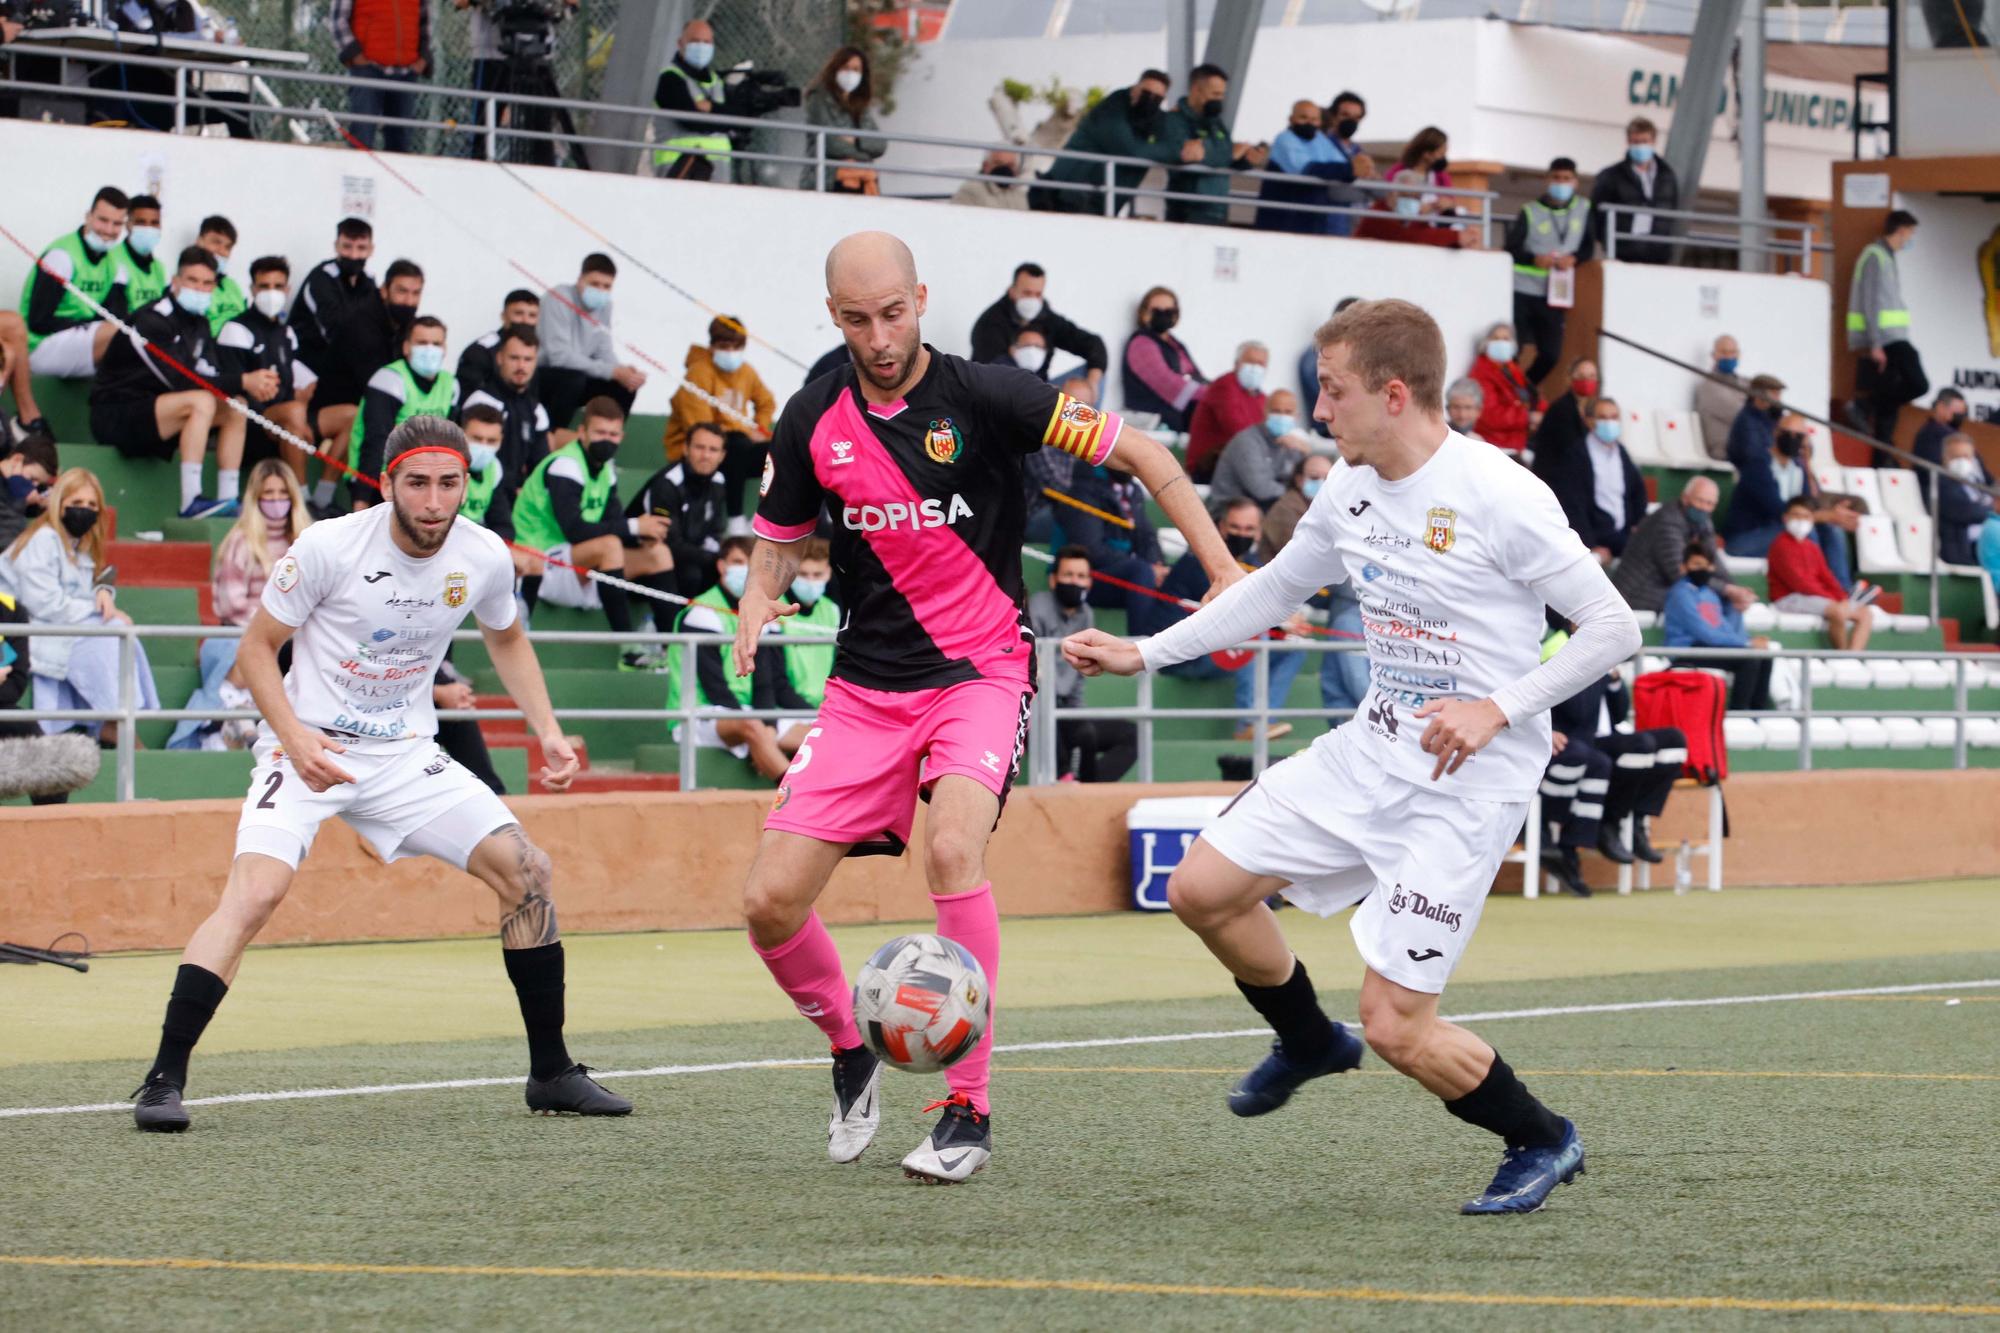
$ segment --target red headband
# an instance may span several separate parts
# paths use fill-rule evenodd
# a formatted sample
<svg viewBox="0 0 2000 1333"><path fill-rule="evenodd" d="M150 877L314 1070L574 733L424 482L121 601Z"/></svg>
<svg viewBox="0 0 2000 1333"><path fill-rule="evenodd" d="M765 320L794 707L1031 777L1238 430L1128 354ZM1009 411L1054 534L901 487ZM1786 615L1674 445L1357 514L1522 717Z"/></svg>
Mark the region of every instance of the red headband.
<svg viewBox="0 0 2000 1333"><path fill-rule="evenodd" d="M457 450L447 446L431 444L413 447L397 455L384 469L385 475L393 470L403 462L417 455L428 453L437 453L449 455L462 465L469 467L465 455Z"/></svg>

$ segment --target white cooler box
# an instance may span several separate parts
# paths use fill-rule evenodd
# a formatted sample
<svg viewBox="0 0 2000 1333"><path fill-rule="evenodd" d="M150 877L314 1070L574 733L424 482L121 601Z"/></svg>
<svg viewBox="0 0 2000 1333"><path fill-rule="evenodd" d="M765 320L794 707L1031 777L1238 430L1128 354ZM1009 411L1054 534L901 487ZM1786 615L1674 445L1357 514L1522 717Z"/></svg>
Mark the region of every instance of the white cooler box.
<svg viewBox="0 0 2000 1333"><path fill-rule="evenodd" d="M1129 840L1133 906L1143 911L1168 911L1167 884L1170 873L1180 863L1195 837L1215 820L1232 799L1231 795L1142 799L1134 803L1126 815Z"/></svg>

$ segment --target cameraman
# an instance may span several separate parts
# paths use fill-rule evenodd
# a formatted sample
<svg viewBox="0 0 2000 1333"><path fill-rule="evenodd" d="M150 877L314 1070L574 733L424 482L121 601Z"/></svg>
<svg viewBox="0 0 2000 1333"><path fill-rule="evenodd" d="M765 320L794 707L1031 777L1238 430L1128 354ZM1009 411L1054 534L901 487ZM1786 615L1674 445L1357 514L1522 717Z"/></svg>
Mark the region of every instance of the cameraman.
<svg viewBox="0 0 2000 1333"><path fill-rule="evenodd" d="M524 92L510 76L509 61L502 37L509 26L523 24L541 29L538 39L544 52L553 46L553 24L575 14L580 0L452 0L456 10L470 10L469 43L473 60L470 87L477 92ZM554 144L545 140L528 141L519 159L537 165L553 165ZM498 110L497 123L507 125L513 123L512 108L503 103ZM485 125L486 118L484 103L475 103L470 123ZM473 156L487 157L484 134L473 138Z"/></svg>
<svg viewBox="0 0 2000 1333"><path fill-rule="evenodd" d="M726 114L728 93L722 78L715 70L714 29L706 20L696 19L684 25L675 57L663 70L655 86L655 104L663 110L686 113ZM722 128L668 122L665 129L668 136L654 155L656 174L677 179L714 180L719 166L726 171L731 142Z"/></svg>

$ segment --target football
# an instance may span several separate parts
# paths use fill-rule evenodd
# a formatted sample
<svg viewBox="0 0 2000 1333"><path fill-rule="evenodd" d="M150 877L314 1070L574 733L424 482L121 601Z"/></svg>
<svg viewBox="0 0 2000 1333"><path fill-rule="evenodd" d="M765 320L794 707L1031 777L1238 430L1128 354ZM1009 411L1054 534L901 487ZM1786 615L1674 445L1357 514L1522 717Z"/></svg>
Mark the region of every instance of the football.
<svg viewBox="0 0 2000 1333"><path fill-rule="evenodd" d="M897 937L882 946L861 969L852 995L855 1018L868 1045L881 1059L903 1070L920 1073L944 1069L969 1052L987 1030L992 1002L984 971L971 953L955 941L927 933Z"/></svg>

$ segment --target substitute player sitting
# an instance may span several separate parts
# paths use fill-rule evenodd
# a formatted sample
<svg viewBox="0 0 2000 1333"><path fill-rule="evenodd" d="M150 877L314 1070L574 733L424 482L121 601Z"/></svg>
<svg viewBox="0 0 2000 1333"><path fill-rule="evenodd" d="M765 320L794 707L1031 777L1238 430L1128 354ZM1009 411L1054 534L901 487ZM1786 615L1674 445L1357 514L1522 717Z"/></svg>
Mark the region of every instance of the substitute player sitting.
<svg viewBox="0 0 2000 1333"><path fill-rule="evenodd" d="M1441 415L1446 346L1434 320L1416 305L1388 299L1354 305L1315 332L1320 393L1314 417L1329 426L1342 458L1278 558L1142 647L1091 629L1064 641L1066 657L1084 673L1154 671L1242 641L1282 622L1319 588L1349 581L1360 591L1370 677L1369 700L1349 721L1261 775L1195 843L1168 883L1171 907L1232 973L1247 1000L1277 1031L1272 1053L1229 1094L1230 1109L1243 1117L1275 1111L1307 1080L1357 1067L1362 1043L1320 1010L1304 967L1292 954L1265 899L1274 892L1325 916L1359 903L1350 928L1365 965L1359 1011L1369 1048L1444 1101L1446 1111L1505 1140L1504 1161L1488 1189L1462 1212L1531 1212L1584 1165L1576 1127L1543 1106L1483 1039L1438 1017L1438 997L1476 927L1489 888L1519 829L1552 750L1548 712L1640 647L1635 620L1542 482L1498 450L1450 431ZM1575 635L1545 663L1537 664L1545 603L1577 625Z"/></svg>
<svg viewBox="0 0 2000 1333"><path fill-rule="evenodd" d="M238 652L237 664L263 716L231 868L220 902L186 947L165 1016L158 1055L136 1096L135 1120L140 1130L181 1131L191 1123L182 1103L190 1053L234 978L246 947L281 903L323 820L340 816L386 861L425 854L475 875L499 895L503 956L526 1026L530 1056L526 1101L534 1111L623 1116L632 1103L605 1090L568 1056L563 1039L564 957L553 906L551 860L529 840L506 806L438 747L431 685L452 636L470 610L480 623L491 660L553 764L539 775L548 790L565 790L579 766L553 715L541 669L515 612L512 561L502 540L460 515L469 467L469 449L460 428L435 416L404 421L388 436L387 504L312 525L275 567ZM276 657L285 640L294 638L291 668L281 678Z"/></svg>
<svg viewBox="0 0 2000 1333"><path fill-rule="evenodd" d="M1033 637L1024 627L1021 551L1025 513L1022 461L1046 445L1138 476L1185 533L1213 581L1230 582L1239 572L1174 457L1157 441L1017 368L969 363L923 345L918 322L928 299L907 246L879 231L848 236L827 256L827 310L842 330L852 365L816 378L790 400L778 425L753 526L758 541L738 613L735 671L749 675L764 626L800 609L786 600L824 503L837 518L831 550L847 612L821 707L780 787L744 891L751 941L782 989L832 1042L834 1093L828 1152L837 1163L855 1160L877 1132L879 1061L861 1042L839 954L813 906L839 861L849 854L900 853L908 842L919 792L929 794L924 861L940 934L965 945L997 986L1000 926L983 858L1021 754L1033 688ZM911 1177L942 1183L965 1181L991 1156L990 1027L973 1051L948 1068L942 1120L902 1164Z"/></svg>

